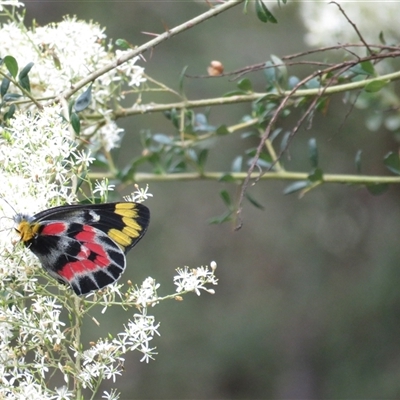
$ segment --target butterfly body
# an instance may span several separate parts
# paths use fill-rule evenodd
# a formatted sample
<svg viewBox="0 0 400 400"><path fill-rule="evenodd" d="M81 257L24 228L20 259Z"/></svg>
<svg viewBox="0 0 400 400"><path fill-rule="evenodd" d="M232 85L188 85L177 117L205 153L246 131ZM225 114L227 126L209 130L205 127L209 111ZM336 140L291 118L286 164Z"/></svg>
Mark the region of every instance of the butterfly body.
<svg viewBox="0 0 400 400"><path fill-rule="evenodd" d="M39 259L45 270L60 282L69 284L77 295L82 295L101 288L118 280L126 267L126 259L125 255L144 235L149 224L150 214L148 208L141 204L129 202L88 205L72 205L50 208L32 216L17 214L14 218L16 229L22 241Z"/></svg>

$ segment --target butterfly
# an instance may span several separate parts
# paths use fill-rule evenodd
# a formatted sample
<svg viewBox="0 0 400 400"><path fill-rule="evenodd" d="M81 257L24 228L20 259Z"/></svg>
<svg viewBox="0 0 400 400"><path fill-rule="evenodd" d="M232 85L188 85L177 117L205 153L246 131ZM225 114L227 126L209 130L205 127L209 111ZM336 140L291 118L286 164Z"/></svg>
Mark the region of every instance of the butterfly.
<svg viewBox="0 0 400 400"><path fill-rule="evenodd" d="M110 203L85 205L66 205L48 209L31 216L23 214L16 214L14 218L15 229L24 245L36 255L44 268L49 274L60 282L71 286L77 295L83 295L102 288L118 280L126 267L126 253L145 235L150 219L150 210L142 204L131 202Z"/></svg>

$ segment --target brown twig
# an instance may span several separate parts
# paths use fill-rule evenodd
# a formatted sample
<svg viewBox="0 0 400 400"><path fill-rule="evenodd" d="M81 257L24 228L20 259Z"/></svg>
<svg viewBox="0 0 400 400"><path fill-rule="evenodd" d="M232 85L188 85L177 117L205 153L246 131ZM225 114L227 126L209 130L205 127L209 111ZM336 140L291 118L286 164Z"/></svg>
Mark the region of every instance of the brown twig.
<svg viewBox="0 0 400 400"><path fill-rule="evenodd" d="M343 9L337 2L333 1L331 1L331 4L335 4L339 9L343 15L346 19L351 25L356 32L361 41L370 54L374 54L373 53L371 49L364 39L357 27L355 23L349 18Z"/></svg>

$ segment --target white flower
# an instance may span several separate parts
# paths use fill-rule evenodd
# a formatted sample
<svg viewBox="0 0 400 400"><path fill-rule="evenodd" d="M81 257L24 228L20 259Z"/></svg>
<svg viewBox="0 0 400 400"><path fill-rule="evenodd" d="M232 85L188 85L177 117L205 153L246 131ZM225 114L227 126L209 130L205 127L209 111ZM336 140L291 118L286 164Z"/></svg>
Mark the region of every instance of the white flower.
<svg viewBox="0 0 400 400"><path fill-rule="evenodd" d="M113 191L115 187L115 185L114 184L110 184L108 183L108 179L103 179L99 182L100 181L96 180L95 185L95 187L92 194L99 193L99 196L102 198L106 197L109 191Z"/></svg>
<svg viewBox="0 0 400 400"><path fill-rule="evenodd" d="M214 261L210 264L212 269L210 271L207 266L205 267L200 267L196 269L189 269L188 267L184 267L184 269L179 268L177 269L178 275L174 277L174 282L177 287L176 292L180 293L190 291L194 291L198 295L200 295L200 290L204 290L211 294L215 294L215 291L204 286L208 284L217 285L218 281L214 274L216 268L216 264Z"/></svg>
<svg viewBox="0 0 400 400"><path fill-rule="evenodd" d="M136 190L128 196L124 197L126 201L138 202L140 203L153 196L151 193L148 193L149 186L147 184L145 189L141 188L136 184L134 184Z"/></svg>
<svg viewBox="0 0 400 400"><path fill-rule="evenodd" d="M54 400L66 400L75 398L72 396L74 396L73 392L69 391L67 386L63 386L55 389L57 393L57 394L52 397L51 399Z"/></svg>
<svg viewBox="0 0 400 400"><path fill-rule="evenodd" d="M29 75L33 96L37 98L56 96L71 87L78 81L86 77L90 72L104 67L127 52L118 50L114 54L111 46L107 45L104 29L97 24L90 23L67 17L61 22L24 30L18 24L11 22L3 24L0 30L0 41L2 45L2 56L9 55L13 56L21 69L29 63L34 63ZM112 111L109 105L111 100L118 102L124 97L122 88L126 84L132 87L138 87L146 80L143 67L137 66L139 57L127 61L98 78L93 84L91 102L81 115L94 113L99 117L92 122L88 122L81 125L80 137L88 140L92 149L96 151L103 147L108 151L119 146L123 131L111 117ZM2 1L0 6L7 4L17 4L16 0L8 3ZM19 91L11 85L10 92Z"/></svg>
<svg viewBox="0 0 400 400"><path fill-rule="evenodd" d="M0 11L3 11L5 5L6 6L10 6L17 7L24 6L24 4L23 3L18 1L19 0L1 0L0 3Z"/></svg>
<svg viewBox="0 0 400 400"><path fill-rule="evenodd" d="M111 392L109 393L106 391L103 392L102 398L106 399L107 400L118 400L120 398L120 394L115 391L117 390L111 390Z"/></svg>
<svg viewBox="0 0 400 400"><path fill-rule="evenodd" d="M134 290L130 293L128 297L128 301L136 303L140 306L145 308L150 304L153 306L157 304L158 295L157 294L157 290L160 286L153 278L149 277L145 279L145 280L140 287Z"/></svg>
<svg viewBox="0 0 400 400"><path fill-rule="evenodd" d="M143 358L139 361L144 361L149 362L150 359L153 359L153 355L158 354L154 352L155 348L150 348L149 345L150 341L154 338L154 335L159 335L158 329L160 324L155 324L155 320L153 316L146 316L146 309L143 309L142 314L134 314L134 321L129 321L127 326L125 326L125 332L119 334L117 339L113 342L119 345L125 350L137 350L143 353Z"/></svg>

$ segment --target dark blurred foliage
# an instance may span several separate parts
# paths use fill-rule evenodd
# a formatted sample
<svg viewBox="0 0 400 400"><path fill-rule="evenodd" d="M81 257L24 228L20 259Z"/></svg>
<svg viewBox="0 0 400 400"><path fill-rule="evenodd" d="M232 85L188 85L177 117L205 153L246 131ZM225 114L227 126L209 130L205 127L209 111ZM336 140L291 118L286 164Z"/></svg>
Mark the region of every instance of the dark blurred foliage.
<svg viewBox="0 0 400 400"><path fill-rule="evenodd" d="M364 189L341 185L323 185L299 199L297 195L285 196L281 193L288 182L260 181L249 192L266 207L262 211L244 203L244 227L235 233L230 224L209 225L207 221L225 210L218 194L223 187L235 195L237 189L221 182L153 182L150 188L155 197L146 203L152 209L152 222L147 236L132 253L126 278L138 282L150 275L160 281L166 294L173 291L172 278L175 268L187 265L194 267L217 260L220 283L214 295L187 295L183 302L165 302L153 310L160 323L161 337L156 339L159 354L154 362L142 365L137 354L128 355L123 376L115 383L107 382L102 391L116 386L122 390L122 399L247 398L285 399L350 398L355 399L396 398L400 397L400 277L399 258L400 214L399 189L393 186L383 195L374 197ZM304 50L302 25L296 14L296 3L273 10L279 24L262 24L253 12L244 15L241 6L169 40L145 55L146 74L177 88L180 71L187 65L189 74L205 74L210 60L221 60L228 71L268 60L271 54L282 56ZM344 123L349 108L338 96L333 98L326 115L317 114L310 130L301 129L292 143L284 162L292 169L310 168L304 164L308 140L314 136L318 141L320 162L327 173L355 173L354 156L358 150L363 150L363 171L372 174L390 174L383 166L383 157L389 151L397 151L398 144L385 128L372 132L365 128L366 113L355 108ZM206 2L130 1L31 2L27 1L27 20L35 19L38 24L59 21L65 13L101 23L111 39L123 38L134 44L144 43L148 38L142 31L160 33L208 9ZM161 113L128 118L122 122L127 134L117 156L121 163L140 151L138 136L141 128L166 133L173 131L170 123ZM219 96L234 86L227 78L210 80L192 79L186 82L187 97L196 99ZM236 135L224 136L210 154L210 168L226 169L244 142ZM99 328L87 319L84 326L87 343L106 332L117 333L127 316L121 311L102 314L98 310ZM213 108L210 119L215 125L236 123L238 116L249 112L250 104ZM256 91L264 91L261 74L250 76ZM284 122L289 128L297 121L295 115ZM311 73L307 68L297 68L298 75Z"/></svg>

